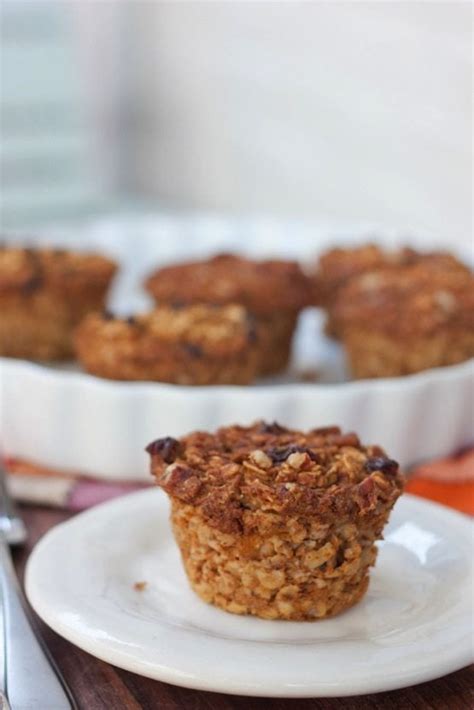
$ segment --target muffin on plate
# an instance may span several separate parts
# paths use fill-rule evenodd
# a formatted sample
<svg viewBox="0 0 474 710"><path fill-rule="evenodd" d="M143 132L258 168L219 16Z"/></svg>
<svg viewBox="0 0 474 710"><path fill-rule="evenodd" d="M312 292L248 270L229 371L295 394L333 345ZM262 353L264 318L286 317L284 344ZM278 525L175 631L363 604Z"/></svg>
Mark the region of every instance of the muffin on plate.
<svg viewBox="0 0 474 710"><path fill-rule="evenodd" d="M410 374L431 368L459 363L474 356L474 278L468 269L424 260L412 265L393 270L382 270L365 274L353 280L340 292L332 310L332 317L342 338L353 376L357 378L389 377Z"/></svg>
<svg viewBox="0 0 474 710"><path fill-rule="evenodd" d="M98 254L73 252L60 249L37 249L10 247L1 247L0 252L0 356L46 360L65 360L73 355L72 336L73 329L88 312L103 308L108 289L117 267L113 261Z"/></svg>
<svg viewBox="0 0 474 710"><path fill-rule="evenodd" d="M97 376L119 380L140 380L157 381L187 385L230 384L247 384L255 379L258 369L257 330L252 318L244 308L238 305L218 306L197 305L185 307L162 306L149 313L124 319L118 318L107 312L100 314L91 314L79 326L75 338L77 356L84 369Z"/></svg>
<svg viewBox="0 0 474 710"><path fill-rule="evenodd" d="M258 348L260 355L260 374L267 375L279 372L287 366L290 354L292 338L299 312L311 301L311 282L296 262L275 260L257 261L229 254L222 254L205 261L183 263L162 268L154 272L147 280L145 286L158 304L180 303L187 305L199 303L218 304L239 303L255 316L259 332Z"/></svg>
<svg viewBox="0 0 474 710"><path fill-rule="evenodd" d="M374 543L380 538L391 509L403 490L403 478L396 463L379 446L363 446L355 434L343 434L338 427L315 429L305 433L284 428L275 423L258 422L250 427L230 426L213 433L196 432L177 440L169 437L152 442L147 449L151 456L151 469L157 483L170 496L172 526L190 584L202 599L232 613L254 615L266 619L317 620L338 614L358 602L368 589L370 567L375 563L377 551Z"/></svg>

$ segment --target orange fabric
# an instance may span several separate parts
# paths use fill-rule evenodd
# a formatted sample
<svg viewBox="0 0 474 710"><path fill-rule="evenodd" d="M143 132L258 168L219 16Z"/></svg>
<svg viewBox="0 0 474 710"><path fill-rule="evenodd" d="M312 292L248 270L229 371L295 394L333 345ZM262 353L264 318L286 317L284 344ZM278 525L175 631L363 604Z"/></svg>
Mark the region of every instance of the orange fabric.
<svg viewBox="0 0 474 710"><path fill-rule="evenodd" d="M474 483L474 448L450 457L429 462L419 466L413 471L413 476L434 480L441 482Z"/></svg>
<svg viewBox="0 0 474 710"><path fill-rule="evenodd" d="M423 497L459 510L461 512L474 515L474 483L450 483L434 481L423 478L416 478L409 481L406 487L406 492Z"/></svg>
<svg viewBox="0 0 474 710"><path fill-rule="evenodd" d="M406 490L408 492L454 508L464 513L474 515L474 449L470 449L452 457L421 465L414 470L407 483Z"/></svg>

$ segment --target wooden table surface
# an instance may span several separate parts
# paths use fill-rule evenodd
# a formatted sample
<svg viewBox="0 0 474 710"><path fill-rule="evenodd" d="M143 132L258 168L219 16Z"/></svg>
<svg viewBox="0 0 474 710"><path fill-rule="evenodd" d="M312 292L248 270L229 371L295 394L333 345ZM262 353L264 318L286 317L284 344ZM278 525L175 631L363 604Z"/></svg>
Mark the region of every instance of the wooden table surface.
<svg viewBox="0 0 474 710"><path fill-rule="evenodd" d="M378 709L409 710L416 708L443 710L462 710L474 708L474 667L466 668L437 680L401 690L372 695L347 698L286 700L280 699L250 698L189 690L141 677L98 660L77 648L50 630L36 617L37 626L72 691L81 710L133 710L141 708L148 710L317 710L367 710ZM70 517L70 513L25 506L21 511L29 530L30 537L27 546L15 551L14 558L18 573L22 575L27 557L34 543L52 526ZM46 706L37 710L49 710Z"/></svg>

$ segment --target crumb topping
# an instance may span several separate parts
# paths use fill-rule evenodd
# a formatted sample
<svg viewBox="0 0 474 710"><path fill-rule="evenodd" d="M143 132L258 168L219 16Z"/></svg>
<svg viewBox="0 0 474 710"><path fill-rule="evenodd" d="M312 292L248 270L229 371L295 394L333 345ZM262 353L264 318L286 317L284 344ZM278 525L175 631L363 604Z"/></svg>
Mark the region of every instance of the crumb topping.
<svg viewBox="0 0 474 710"><path fill-rule="evenodd" d="M123 346L127 345L136 352L136 356L144 359L156 357L157 353L154 349L154 344L158 347L168 344L173 345L179 344L186 354L197 360L205 354L217 356L250 348L259 336L253 319L243 307L236 305L220 307L197 305L186 308L159 307L148 313L122 318L116 317L108 311L98 314L91 314L84 321L77 334L81 339L90 338L91 342L100 341Z"/></svg>
<svg viewBox="0 0 474 710"><path fill-rule="evenodd" d="M40 249L8 247L2 247L0 251L0 292L18 291L25 295L33 294L43 287L56 289L60 291L68 291L97 284L101 285L111 279L115 272L117 267L113 261L98 254L76 252L50 248Z"/></svg>
<svg viewBox="0 0 474 710"><path fill-rule="evenodd" d="M379 446L362 446L355 433L344 434L338 427L314 429L304 433L282 427L276 423L258 422L251 427L232 426L220 429L214 434L197 432L177 440L168 437L151 443L147 448L152 460L152 471L158 484L172 497L200 508L210 524L225 532L247 531L257 524L259 515L298 516L318 516L330 519L336 516L363 515L376 508L379 499L386 500L401 493L403 481L396 462L388 458Z"/></svg>
<svg viewBox="0 0 474 710"><path fill-rule="evenodd" d="M330 249L321 255L318 262L316 276L320 283L324 297L330 297L330 289L336 289L345 283L348 279L366 271L382 266L385 261L385 256L383 250L375 244L370 243L352 248L337 247Z"/></svg>
<svg viewBox="0 0 474 710"><path fill-rule="evenodd" d="M198 302L219 304L240 303L254 313L261 315L272 313L279 309L298 311L311 301L311 283L297 262L278 260L257 261L229 254L222 254L205 261L178 264L159 269L146 280L146 288L159 303L174 303L189 304Z"/></svg>
<svg viewBox="0 0 474 710"><path fill-rule="evenodd" d="M338 293L331 315L339 330L343 332L345 328L365 326L375 330L387 331L405 336L413 334L430 334L447 325L468 330L474 329L474 276L466 267L450 266L434 258L431 262L421 262L394 270L382 269L364 274L354 279Z"/></svg>
<svg viewBox="0 0 474 710"><path fill-rule="evenodd" d="M145 581L138 581L133 584L134 591L142 592L145 591L148 585L149 584Z"/></svg>
<svg viewBox="0 0 474 710"><path fill-rule="evenodd" d="M462 271L466 273L470 270L455 257L447 252L423 252L407 247L392 251L386 250L375 244L369 243L353 247L342 247L330 249L321 255L317 265L317 270L315 276L320 292L320 297L324 303L331 303L336 296L338 289L349 283L351 279L367 273L383 269L390 270L412 265L424 264L431 268Z"/></svg>

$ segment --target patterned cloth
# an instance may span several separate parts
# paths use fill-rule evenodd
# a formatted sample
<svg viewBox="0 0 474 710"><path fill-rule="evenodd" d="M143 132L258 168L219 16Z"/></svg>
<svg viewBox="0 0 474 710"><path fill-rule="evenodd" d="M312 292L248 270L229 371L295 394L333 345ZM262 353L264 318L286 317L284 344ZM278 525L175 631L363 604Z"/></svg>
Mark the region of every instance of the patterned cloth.
<svg viewBox="0 0 474 710"><path fill-rule="evenodd" d="M6 461L9 474L9 482L13 495L18 501L68 509L74 511L82 510L129 492L146 488L151 483L123 482L114 482L93 479L79 475L65 474L16 459L10 459ZM430 499L474 516L474 447L451 457L417 466L408 476L407 492Z"/></svg>
<svg viewBox="0 0 474 710"><path fill-rule="evenodd" d="M145 488L150 484L138 482L120 482L94 479L76 474L67 474L26 462L20 459L10 459L6 461L10 489L13 496L19 502L67 509L73 511L79 511L108 500L133 491Z"/></svg>

